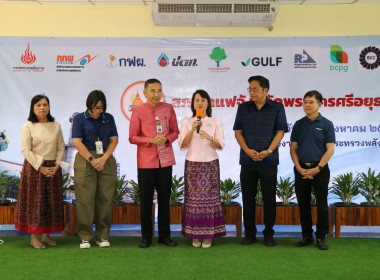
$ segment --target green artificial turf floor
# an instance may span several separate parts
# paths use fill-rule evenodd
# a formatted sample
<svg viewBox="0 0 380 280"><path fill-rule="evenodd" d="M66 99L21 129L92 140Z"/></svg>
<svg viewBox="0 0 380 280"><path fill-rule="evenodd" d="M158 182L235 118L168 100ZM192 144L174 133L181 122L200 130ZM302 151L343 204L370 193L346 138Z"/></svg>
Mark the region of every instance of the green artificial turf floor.
<svg viewBox="0 0 380 280"><path fill-rule="evenodd" d="M157 243L157 238L153 238L153 244L150 248L144 249L137 248L141 238L135 237L110 237L111 248L100 248L93 243L91 249L79 249L79 237L53 237L58 243L57 247L38 250L30 247L30 237L1 237L6 242L0 246L0 279L133 279L253 279L353 279L380 279L380 239L327 239L330 250L320 251L314 246L299 248L293 246L298 238L276 238L277 246L270 248L265 247L262 242L262 238L258 238L258 243L248 246L239 245L242 239L230 237L215 239L211 248L205 249L192 247L191 240L182 237L172 238L178 242L178 247L171 248Z"/></svg>

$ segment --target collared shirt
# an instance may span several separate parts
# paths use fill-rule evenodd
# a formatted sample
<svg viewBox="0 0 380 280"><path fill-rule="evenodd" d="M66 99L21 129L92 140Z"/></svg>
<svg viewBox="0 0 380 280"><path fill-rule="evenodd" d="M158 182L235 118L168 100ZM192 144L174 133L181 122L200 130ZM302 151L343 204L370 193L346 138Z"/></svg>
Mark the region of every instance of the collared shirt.
<svg viewBox="0 0 380 280"><path fill-rule="evenodd" d="M252 100L239 105L238 108L234 125L233 130L241 130L248 148L256 150L258 152L268 149L277 131L281 131L288 132L288 128L287 121L283 104L279 102L273 101L267 98L265 103L260 110ZM243 149L240 149L240 165L247 165L268 166L279 165L279 158L278 149L276 148L271 155L261 161L254 161L245 153Z"/></svg>
<svg viewBox="0 0 380 280"><path fill-rule="evenodd" d="M326 143L335 143L335 132L334 128L333 123L319 114L317 118L312 122L307 116L295 122L291 135L291 142L298 142L297 153L298 157L300 161L304 163L313 162L319 162L320 160L326 152Z"/></svg>
<svg viewBox="0 0 380 280"><path fill-rule="evenodd" d="M75 116L73 120L72 133L72 139L82 139L82 142L86 147L89 151L96 149L95 142L99 140L102 141L104 151L106 151L110 142L109 139L114 137L118 137L118 133L114 119L112 115L108 113L103 113L96 119L92 118L87 109L86 111Z"/></svg>
<svg viewBox="0 0 380 280"><path fill-rule="evenodd" d="M200 138L199 133L194 132L190 141L189 145L180 149L183 150L188 149L186 156L186 160L197 162L209 162L219 158L217 152L216 154L216 149L209 140ZM224 147L225 141L222 124L219 118L207 117L202 118L202 125L201 129L207 132L211 136L218 140L222 148ZM183 119L179 136L178 141L180 147L186 135L192 128L192 124L196 119L196 117L188 117Z"/></svg>
<svg viewBox="0 0 380 280"><path fill-rule="evenodd" d="M173 151L172 144L178 137L179 132L175 113L172 105L161 102L154 107L147 102L133 109L129 130L129 140L131 144L137 144L137 168L155 168L171 166L175 164L174 152ZM150 143L150 138L154 137L158 134L157 129L158 121L159 121L162 127L162 132L158 133L165 136L169 140L166 144L158 146Z"/></svg>

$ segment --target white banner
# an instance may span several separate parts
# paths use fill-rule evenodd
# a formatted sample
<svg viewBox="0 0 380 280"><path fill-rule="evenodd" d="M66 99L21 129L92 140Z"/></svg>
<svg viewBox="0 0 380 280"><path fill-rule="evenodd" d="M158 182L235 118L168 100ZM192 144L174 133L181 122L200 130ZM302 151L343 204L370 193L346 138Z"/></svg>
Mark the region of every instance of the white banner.
<svg viewBox="0 0 380 280"><path fill-rule="evenodd" d="M232 129L238 104L249 100L247 79L253 75L263 75L271 81L268 97L284 103L290 130L297 119L304 116L301 102L304 94L310 90L319 90L325 98L320 113L333 121L336 131L336 151L330 162L332 177L342 173L367 171L368 167L380 171L379 149L380 143L380 96L379 92L380 68L380 36L372 37L265 38L100 38L72 38L0 37L0 130L4 130L10 143L5 151L0 152L0 171L6 169L17 176L24 158L20 152L20 139L21 129L28 116L31 97L44 92L51 100L51 113L62 126L67 150L65 161L72 163L75 151L70 142L71 121L73 114L84 111L87 96L92 90L99 89L107 95L107 111L115 117L120 139L115 152L121 175L126 174L128 179L137 179L136 147L128 142L130 109L145 100L143 93L143 82L150 78L157 78L162 82L165 101L174 105L180 127L183 118L191 115L190 104L191 96L196 89L205 89L213 99L213 115L221 119L225 130L226 142L225 149L219 153L222 179L231 178L239 181L239 149ZM293 166L289 153L290 133L287 133L280 145L279 177L293 177ZM183 176L185 152L180 150L176 141L174 147L177 163L172 174Z"/></svg>

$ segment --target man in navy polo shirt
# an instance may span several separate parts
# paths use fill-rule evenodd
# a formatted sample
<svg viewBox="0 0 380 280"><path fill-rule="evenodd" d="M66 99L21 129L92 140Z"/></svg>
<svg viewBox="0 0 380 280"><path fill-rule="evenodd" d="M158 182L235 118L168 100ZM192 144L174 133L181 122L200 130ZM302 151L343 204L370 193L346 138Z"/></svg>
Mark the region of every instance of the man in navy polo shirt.
<svg viewBox="0 0 380 280"><path fill-rule="evenodd" d="M275 246L276 244L273 238L274 232L273 227L276 217L276 198L277 168L279 161L278 146L288 128L284 107L281 103L268 99L267 94L269 90L269 80L261 76L253 76L248 79L249 85L247 89L251 100L239 105L234 125L235 137L241 148L240 153L240 161L241 169L240 178L242 190L243 204L243 213L245 232L245 237L241 245L250 245L256 242L256 237L257 229L255 223L255 198L257 194L258 179L260 181L264 204L264 218L265 228L263 232L264 236L264 244L269 247Z"/></svg>
<svg viewBox="0 0 380 280"><path fill-rule="evenodd" d="M314 244L311 210L311 187L313 187L316 196L317 212L317 224L316 229L317 247L321 250L327 250L328 248L325 239L329 229L328 210L327 198L328 194L328 187L330 176L330 171L327 163L334 153L335 141L335 133L333 123L321 115L318 111L322 104L322 95L317 91L313 90L306 93L303 100L303 108L306 116L295 123L291 135L291 144L290 151L291 157L294 163L295 183L295 189L299 207L302 230L302 239L296 243L296 247L301 247Z"/></svg>

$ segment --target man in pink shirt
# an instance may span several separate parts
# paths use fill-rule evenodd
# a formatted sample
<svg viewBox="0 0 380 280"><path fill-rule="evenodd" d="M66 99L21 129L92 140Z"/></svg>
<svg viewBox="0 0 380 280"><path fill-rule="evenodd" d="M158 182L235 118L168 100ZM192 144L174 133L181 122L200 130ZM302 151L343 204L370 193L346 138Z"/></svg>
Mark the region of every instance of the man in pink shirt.
<svg viewBox="0 0 380 280"><path fill-rule="evenodd" d="M173 154L172 144L178 137L179 132L175 113L173 107L169 104L161 102L162 94L162 86L160 81L156 79L150 79L145 82L144 92L147 102L133 109L129 131L129 143L137 145L137 154L138 182L140 190L141 210L141 221L142 239L139 246L141 248L146 248L150 246L152 242L152 216L151 218L154 189L156 187L158 203L158 221L159 237L158 242L171 247L177 246L177 243L170 238L170 216L169 201L171 192L172 178L172 167L175 163L174 152Z"/></svg>

